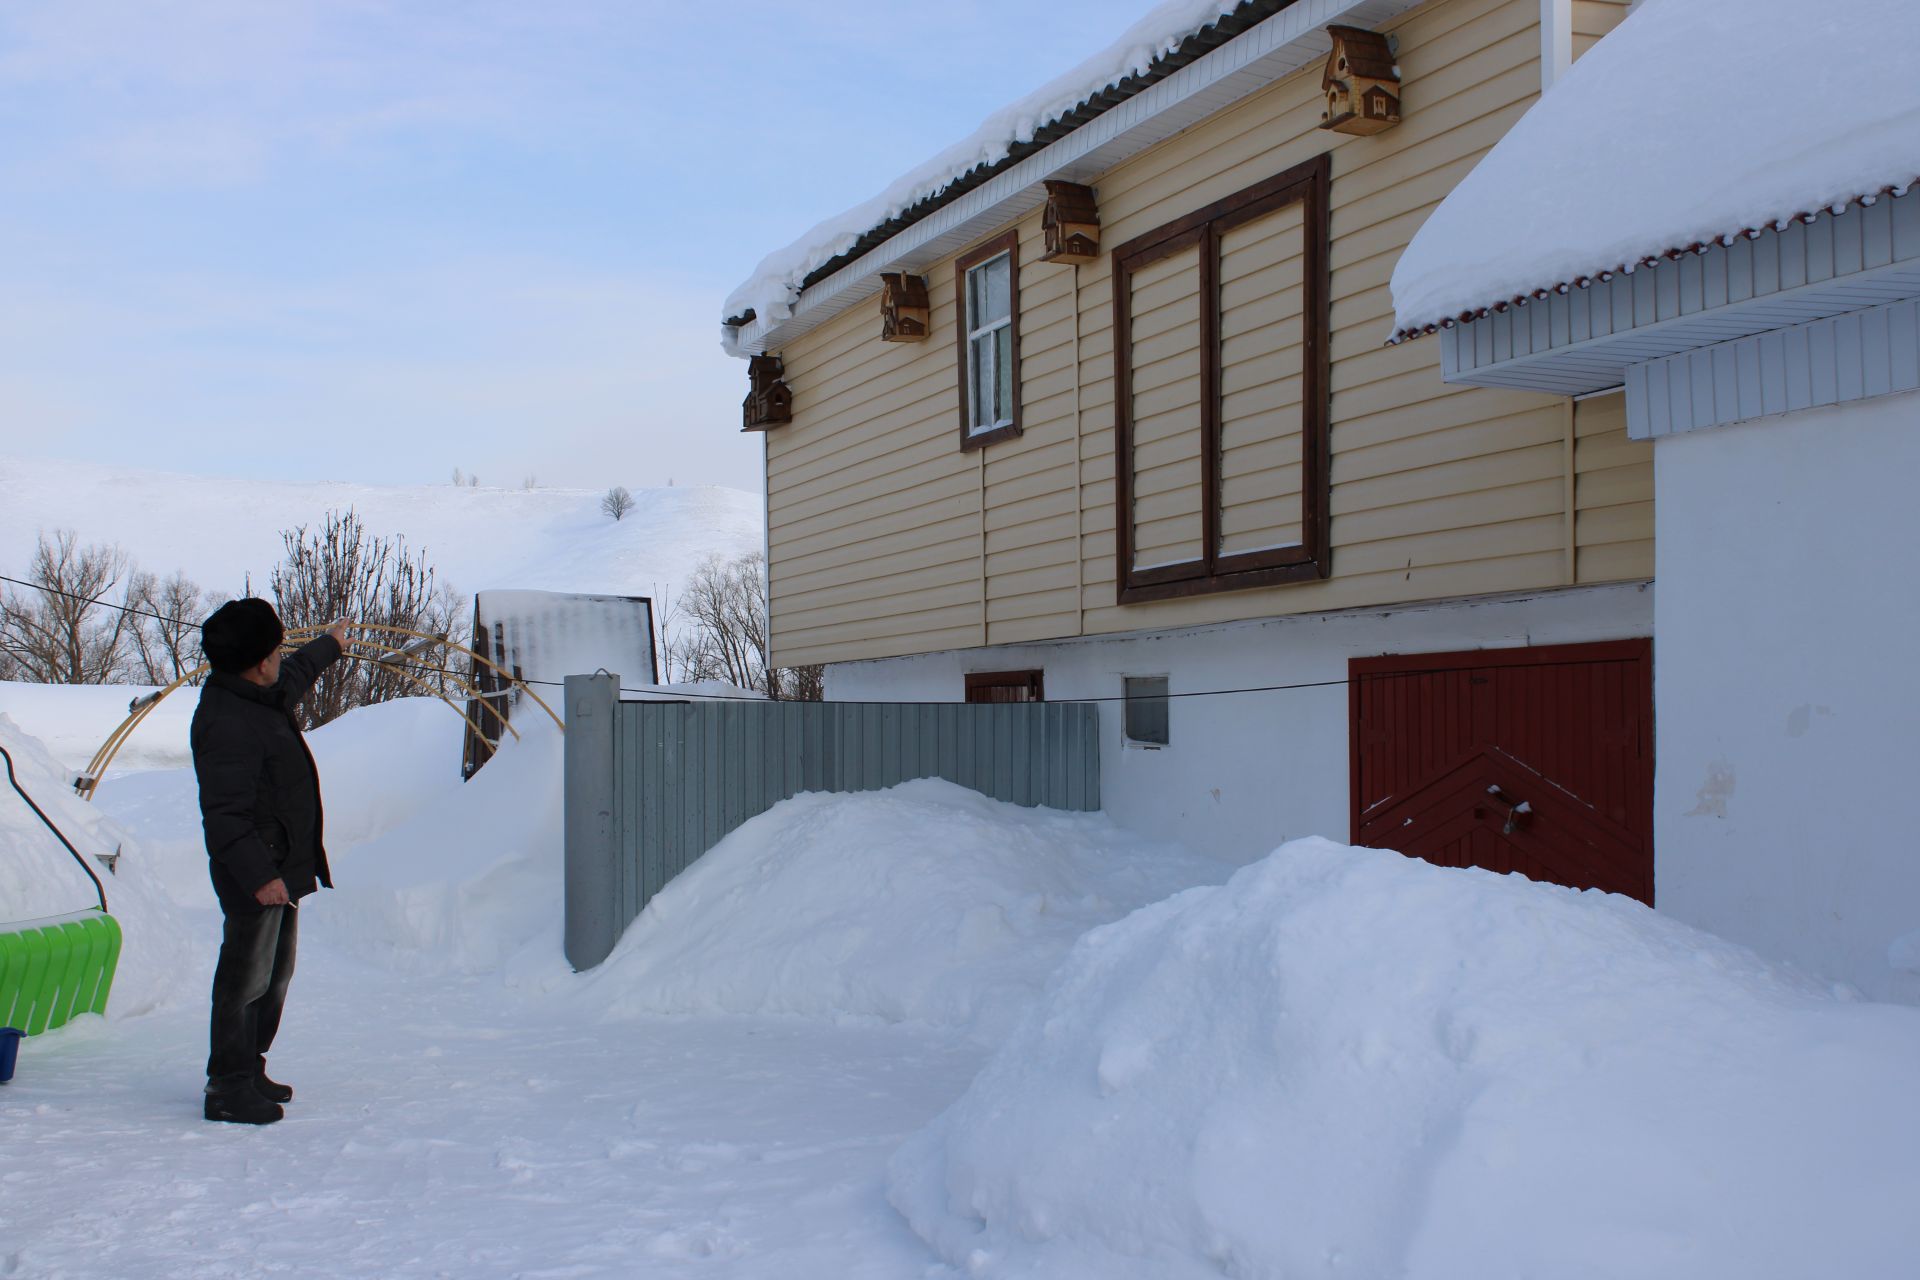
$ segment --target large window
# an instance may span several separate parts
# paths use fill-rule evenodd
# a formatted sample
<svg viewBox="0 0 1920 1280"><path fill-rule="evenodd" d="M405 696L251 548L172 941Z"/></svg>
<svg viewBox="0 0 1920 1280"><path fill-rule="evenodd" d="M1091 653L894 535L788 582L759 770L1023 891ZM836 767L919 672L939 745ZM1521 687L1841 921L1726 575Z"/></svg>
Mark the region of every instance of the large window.
<svg viewBox="0 0 1920 1280"><path fill-rule="evenodd" d="M1322 578L1328 571L1327 159L1324 155L1125 243L1114 250L1114 311L1116 343L1116 549L1121 603Z"/></svg>
<svg viewBox="0 0 1920 1280"><path fill-rule="evenodd" d="M1016 234L1010 232L961 258L956 266L959 303L961 437L963 448L975 448L1019 433L1018 255Z"/></svg>

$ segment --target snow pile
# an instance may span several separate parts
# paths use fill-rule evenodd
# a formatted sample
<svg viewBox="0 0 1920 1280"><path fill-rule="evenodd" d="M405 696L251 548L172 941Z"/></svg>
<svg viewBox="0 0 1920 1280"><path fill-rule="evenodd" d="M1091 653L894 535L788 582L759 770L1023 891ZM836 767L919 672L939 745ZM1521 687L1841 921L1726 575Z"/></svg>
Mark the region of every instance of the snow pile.
<svg viewBox="0 0 1920 1280"><path fill-rule="evenodd" d="M816 225L794 242L764 257L751 276L727 297L722 312L723 323L751 311L764 322L788 318L806 277L817 268L852 249L861 236L980 167L996 164L1016 145L1030 142L1039 130L1070 113L1093 96L1149 68L1155 60L1174 50L1188 37L1239 7L1241 0L1163 0L1104 49L1024 97L987 117L971 134L895 180L878 195ZM734 330L723 327L723 343L733 355Z"/></svg>
<svg viewBox="0 0 1920 1280"><path fill-rule="evenodd" d="M434 749L423 763L435 781L405 791L387 785L383 806L412 808L407 817L348 847L328 835L335 888L311 899L316 924L333 942L380 963L412 972L486 972L516 960L559 968L563 869L562 816L562 734L544 715L522 717L520 740L508 739L489 763L464 784L457 779L457 748ZM347 754L360 754L371 796L382 790L382 769L396 766L395 755L378 719L362 710L327 728L342 731L320 762L331 831L334 812L344 809L331 768ZM452 783L442 781L442 770L454 770Z"/></svg>
<svg viewBox="0 0 1920 1280"><path fill-rule="evenodd" d="M326 819L325 837L329 851L344 851L408 821L429 808L457 801L462 789L460 771L465 721L439 698L403 698L357 709L305 735L319 772ZM551 727L551 721L531 703L524 703L514 724L523 734L528 731L522 720L536 718Z"/></svg>
<svg viewBox="0 0 1920 1280"><path fill-rule="evenodd" d="M182 994L184 975L197 972L188 928L140 840L70 790L68 771L6 715L0 713L0 745L12 756L15 778L84 858L121 851L115 874L93 861L92 868L104 883L109 910L123 931L123 947L108 1008L109 1017L120 1018L167 1004ZM99 902L92 883L59 840L0 776L0 927L90 909ZM205 998L196 981L188 993L194 998Z"/></svg>
<svg viewBox="0 0 1920 1280"><path fill-rule="evenodd" d="M1909 1274L1920 1246L1920 1102L1911 1083L1920 1054L1920 1010L1842 1002L1746 952L1617 898L1305 839L1285 846L1219 888L1187 892L1083 938L1040 1006L956 1104L894 1156L889 1196L923 1236L970 1275L1161 1280L1222 1276L1887 1277Z"/></svg>
<svg viewBox="0 0 1920 1280"><path fill-rule="evenodd" d="M1013 806L943 781L921 779L876 793L800 795L745 823L666 887L629 928L612 955L583 985L582 995L618 1013L722 1013L874 1018L955 1028L989 1043L1001 1039L1039 994L1049 974L1081 933L1191 884L1218 882L1224 866L1121 831L1103 817Z"/></svg>
<svg viewBox="0 0 1920 1280"><path fill-rule="evenodd" d="M1847 4L1809 5L1800 0L1645 0L1535 105L1432 214L1398 262L1390 285L1402 332L1560 284L1908 184L1920 177L1920 79L1912 75L1912 52L1920 43L1920 9L1906 0L1848 0Z"/></svg>

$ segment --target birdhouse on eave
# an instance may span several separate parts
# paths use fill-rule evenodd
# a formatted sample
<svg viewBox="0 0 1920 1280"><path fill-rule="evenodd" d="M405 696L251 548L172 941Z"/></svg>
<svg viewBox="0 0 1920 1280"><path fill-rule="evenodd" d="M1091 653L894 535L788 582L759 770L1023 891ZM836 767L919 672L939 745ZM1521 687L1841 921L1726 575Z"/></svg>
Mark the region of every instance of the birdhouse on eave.
<svg viewBox="0 0 1920 1280"><path fill-rule="evenodd" d="M882 340L889 342L922 342L929 336L930 308L925 277L905 273L883 272L881 300Z"/></svg>
<svg viewBox="0 0 1920 1280"><path fill-rule="evenodd" d="M772 355L756 355L749 358L750 390L743 403L743 431L760 431L792 422L792 394L783 380L784 366L781 357Z"/></svg>
<svg viewBox="0 0 1920 1280"><path fill-rule="evenodd" d="M1320 128L1356 135L1372 135L1383 131L1400 122L1400 79L1386 35L1355 27L1329 26L1332 45L1323 74L1323 114Z"/></svg>
<svg viewBox="0 0 1920 1280"><path fill-rule="evenodd" d="M1043 215L1044 252L1040 256L1040 261L1066 263L1093 263L1100 257L1100 225L1094 190L1088 186L1062 181L1046 180L1047 201Z"/></svg>

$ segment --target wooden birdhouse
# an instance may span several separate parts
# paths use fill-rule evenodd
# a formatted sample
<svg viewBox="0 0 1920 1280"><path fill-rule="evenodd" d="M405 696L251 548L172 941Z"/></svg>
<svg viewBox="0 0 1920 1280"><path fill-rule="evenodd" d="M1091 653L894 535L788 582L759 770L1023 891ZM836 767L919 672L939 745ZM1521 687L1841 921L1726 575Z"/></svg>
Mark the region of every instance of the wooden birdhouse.
<svg viewBox="0 0 1920 1280"><path fill-rule="evenodd" d="M905 273L883 272L881 300L882 340L889 342L922 342L930 335L930 307L925 277Z"/></svg>
<svg viewBox="0 0 1920 1280"><path fill-rule="evenodd" d="M759 431L792 422L792 393L783 381L784 368L782 358L772 355L757 355L749 358L750 390L743 403L743 431Z"/></svg>
<svg viewBox="0 0 1920 1280"><path fill-rule="evenodd" d="M1323 114L1320 128L1356 135L1372 135L1383 131L1400 122L1400 79L1386 35L1355 27L1331 26L1327 28L1333 42L1323 74Z"/></svg>
<svg viewBox="0 0 1920 1280"><path fill-rule="evenodd" d="M1062 181L1048 180L1045 184L1048 196L1043 217L1044 252L1040 255L1040 261L1066 263L1093 263L1100 256L1100 230L1099 217L1093 189L1087 186Z"/></svg>

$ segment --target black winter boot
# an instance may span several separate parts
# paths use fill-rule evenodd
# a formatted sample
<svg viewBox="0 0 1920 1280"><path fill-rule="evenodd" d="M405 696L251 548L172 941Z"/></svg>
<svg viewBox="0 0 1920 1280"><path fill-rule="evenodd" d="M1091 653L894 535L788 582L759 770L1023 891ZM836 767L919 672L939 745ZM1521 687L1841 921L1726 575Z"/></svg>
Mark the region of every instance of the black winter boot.
<svg viewBox="0 0 1920 1280"><path fill-rule="evenodd" d="M252 1082L255 1090L261 1097L272 1103L284 1104L293 1100L294 1092L291 1086L276 1082L270 1079L262 1068L254 1077Z"/></svg>
<svg viewBox="0 0 1920 1280"><path fill-rule="evenodd" d="M249 1078L244 1077L228 1077L208 1082L204 1106L204 1117L209 1121L264 1125L280 1121L284 1115L282 1107L261 1096Z"/></svg>

